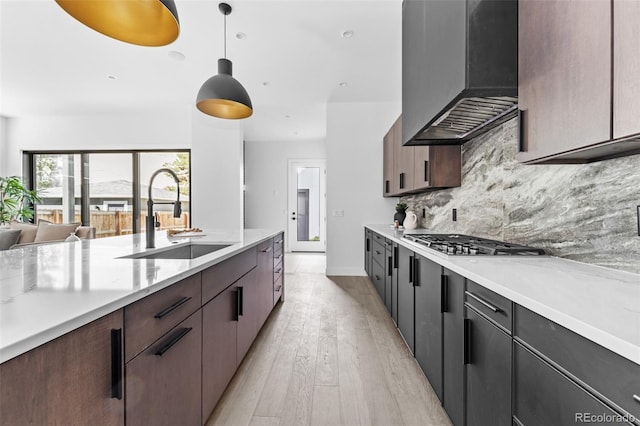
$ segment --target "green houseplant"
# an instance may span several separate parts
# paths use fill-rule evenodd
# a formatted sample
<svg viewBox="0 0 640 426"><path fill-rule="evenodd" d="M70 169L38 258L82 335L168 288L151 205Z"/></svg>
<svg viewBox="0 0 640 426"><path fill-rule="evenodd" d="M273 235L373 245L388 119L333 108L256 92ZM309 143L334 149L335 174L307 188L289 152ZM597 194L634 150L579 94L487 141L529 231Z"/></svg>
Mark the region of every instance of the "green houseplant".
<svg viewBox="0 0 640 426"><path fill-rule="evenodd" d="M34 213L33 204L42 201L35 190L30 190L24 186L22 179L16 176L0 177L0 224L5 224L13 220L23 221L33 218Z"/></svg>
<svg viewBox="0 0 640 426"><path fill-rule="evenodd" d="M395 208L396 212L394 216L394 224L396 220L400 226L402 226L405 218L406 218L406 211L408 207L407 204L403 203L398 203Z"/></svg>

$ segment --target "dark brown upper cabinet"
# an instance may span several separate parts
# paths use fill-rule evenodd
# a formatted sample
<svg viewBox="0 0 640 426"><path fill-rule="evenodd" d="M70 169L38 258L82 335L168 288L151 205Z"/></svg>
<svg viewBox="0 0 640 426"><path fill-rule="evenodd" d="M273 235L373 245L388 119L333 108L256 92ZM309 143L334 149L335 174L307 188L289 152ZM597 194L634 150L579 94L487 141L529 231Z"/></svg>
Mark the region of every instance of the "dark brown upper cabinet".
<svg viewBox="0 0 640 426"><path fill-rule="evenodd" d="M399 117L384 138L383 164L383 197L397 196L437 189L461 186L461 147L457 145L449 146L445 145L439 146L402 146L402 117Z"/></svg>
<svg viewBox="0 0 640 426"><path fill-rule="evenodd" d="M640 0L601 0L581 2L558 0L545 1L533 0L519 0L519 111L520 127L518 160L527 163L582 163L640 152L640 84L637 72L640 61L636 56L640 46L640 32L636 26L640 15Z"/></svg>

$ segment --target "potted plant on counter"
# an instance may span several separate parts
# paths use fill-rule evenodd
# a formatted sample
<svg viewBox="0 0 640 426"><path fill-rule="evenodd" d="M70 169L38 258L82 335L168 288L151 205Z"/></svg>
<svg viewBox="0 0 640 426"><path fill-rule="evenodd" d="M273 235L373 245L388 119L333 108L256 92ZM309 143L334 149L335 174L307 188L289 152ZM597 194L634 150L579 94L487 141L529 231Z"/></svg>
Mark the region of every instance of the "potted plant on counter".
<svg viewBox="0 0 640 426"><path fill-rule="evenodd" d="M407 204L403 203L398 203L395 208L396 212L394 216L394 224L397 220L399 226L402 226L404 221L406 217Z"/></svg>
<svg viewBox="0 0 640 426"><path fill-rule="evenodd" d="M42 201L35 190L30 190L24 186L22 179L16 176L0 177L0 226L8 224L12 220L24 221L33 218L34 214L33 204Z"/></svg>

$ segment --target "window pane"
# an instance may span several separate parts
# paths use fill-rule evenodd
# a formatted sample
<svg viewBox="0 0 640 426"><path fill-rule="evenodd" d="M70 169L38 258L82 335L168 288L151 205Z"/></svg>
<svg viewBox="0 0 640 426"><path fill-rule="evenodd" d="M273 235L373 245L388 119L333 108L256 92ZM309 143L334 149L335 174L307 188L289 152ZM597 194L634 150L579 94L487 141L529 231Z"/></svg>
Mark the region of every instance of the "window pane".
<svg viewBox="0 0 640 426"><path fill-rule="evenodd" d="M80 222L80 204L81 194L80 190L81 174L81 163L79 154L35 154L36 177L35 186L43 201L36 206L36 216L38 220L42 219L55 223L73 223Z"/></svg>
<svg viewBox="0 0 640 426"><path fill-rule="evenodd" d="M140 156L140 168L141 222L141 232L145 232L145 228L150 179L154 172L161 168L168 168L174 171L179 179L180 198L182 209L181 218L173 218L173 206L169 204L155 204L154 209L160 223L159 229L180 228L186 228L190 226L190 196L189 192L190 162L190 152L160 152L154 153L142 152ZM161 173L154 178L152 196L154 202L174 202L177 198L177 186L175 181L169 173Z"/></svg>
<svg viewBox="0 0 640 426"><path fill-rule="evenodd" d="M89 155L89 198L90 224L96 228L96 238L129 234L133 233L133 170L131 153L98 153Z"/></svg>
<svg viewBox="0 0 640 426"><path fill-rule="evenodd" d="M297 241L319 241L320 237L320 168L316 167L302 167L297 169Z"/></svg>

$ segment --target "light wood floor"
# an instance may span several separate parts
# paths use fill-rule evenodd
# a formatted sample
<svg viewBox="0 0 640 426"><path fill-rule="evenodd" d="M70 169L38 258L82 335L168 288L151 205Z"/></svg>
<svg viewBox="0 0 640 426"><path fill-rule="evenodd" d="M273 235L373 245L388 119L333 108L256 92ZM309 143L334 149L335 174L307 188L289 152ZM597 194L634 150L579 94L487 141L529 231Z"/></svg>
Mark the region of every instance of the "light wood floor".
<svg viewBox="0 0 640 426"><path fill-rule="evenodd" d="M261 426L292 425L298 426L311 425L450 425L449 420L415 360L411 355L372 285L366 277L325 277L325 255L311 254L287 254L285 258L286 301L275 308L211 417L206 425Z"/></svg>

